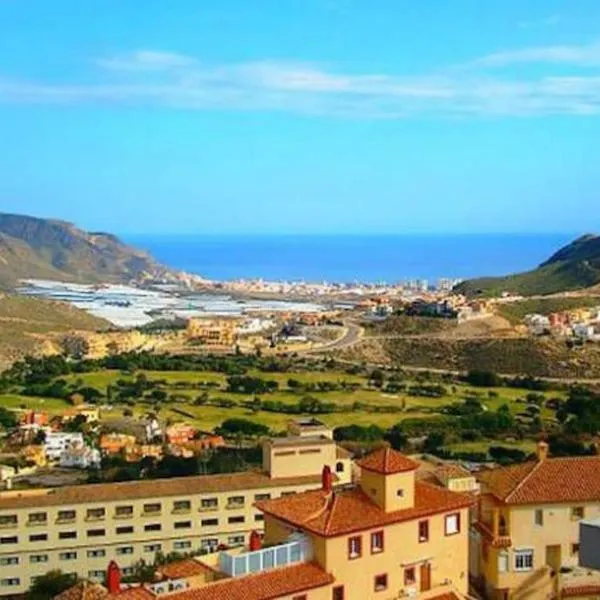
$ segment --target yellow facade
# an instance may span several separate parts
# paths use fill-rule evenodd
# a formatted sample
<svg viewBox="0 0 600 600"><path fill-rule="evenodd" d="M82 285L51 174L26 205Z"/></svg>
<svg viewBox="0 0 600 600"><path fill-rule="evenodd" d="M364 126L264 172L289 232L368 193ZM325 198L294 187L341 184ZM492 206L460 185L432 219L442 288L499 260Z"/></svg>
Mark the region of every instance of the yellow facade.
<svg viewBox="0 0 600 600"><path fill-rule="evenodd" d="M190 318L187 323L186 334L187 338L191 341L195 341L207 346L229 348L233 347L236 341L236 333L238 320L229 318Z"/></svg>

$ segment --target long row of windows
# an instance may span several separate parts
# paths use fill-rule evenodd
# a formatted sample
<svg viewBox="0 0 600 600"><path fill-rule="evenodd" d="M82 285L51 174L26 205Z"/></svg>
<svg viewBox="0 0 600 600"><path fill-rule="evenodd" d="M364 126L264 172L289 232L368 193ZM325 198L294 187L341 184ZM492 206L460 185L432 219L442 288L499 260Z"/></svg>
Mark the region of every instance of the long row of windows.
<svg viewBox="0 0 600 600"><path fill-rule="evenodd" d="M43 542L48 541L49 537L47 533L29 534L29 542ZM106 530L102 528L93 528L86 531L87 537L102 537L106 535ZM63 531L58 533L58 540L76 539L78 535L76 531ZM0 545L18 544L19 540L17 536L0 536ZM134 526L120 526L115 529L116 535L126 535L134 533ZM208 518L200 521L201 527L213 527L219 525L219 518ZM144 532L157 532L162 530L162 523L150 523L144 526ZM173 524L174 529L179 530L192 528L192 521L178 521ZM243 524L246 520L245 516L232 516L227 519L227 524ZM265 516L257 513L254 517L255 522L262 522Z"/></svg>
<svg viewBox="0 0 600 600"><path fill-rule="evenodd" d="M49 523L49 516L47 512L37 511L28 514L26 522L27 526L43 526ZM77 519L77 510L59 510L55 522L59 524L72 522ZM145 503L142 507L142 516L149 516L161 514L163 507L161 502ZM174 514L190 512L192 508L191 500L177 500L172 503L171 510ZM91 521L104 519L107 515L106 508L88 508L85 513L85 519ZM117 518L129 518L134 516L134 505L129 505L116 506L113 516ZM243 494L227 497L226 508L237 508L244 507L246 503L246 498ZM215 510L219 509L219 499L215 497L201 499L199 511ZM18 517L15 513L8 515L0 515L0 527L9 527L18 525ZM271 498L271 493L259 493L254 495L254 501L263 501Z"/></svg>

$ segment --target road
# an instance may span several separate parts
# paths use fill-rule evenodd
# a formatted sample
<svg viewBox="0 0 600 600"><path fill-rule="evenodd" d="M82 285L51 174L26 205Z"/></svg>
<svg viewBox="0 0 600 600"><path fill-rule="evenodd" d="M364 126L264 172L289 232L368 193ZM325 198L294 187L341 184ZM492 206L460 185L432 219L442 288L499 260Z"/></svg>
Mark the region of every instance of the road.
<svg viewBox="0 0 600 600"><path fill-rule="evenodd" d="M316 353L342 349L353 345L359 341L363 337L364 329L355 323L347 320L344 324L344 332L342 336L333 341L320 346L309 351L311 353Z"/></svg>

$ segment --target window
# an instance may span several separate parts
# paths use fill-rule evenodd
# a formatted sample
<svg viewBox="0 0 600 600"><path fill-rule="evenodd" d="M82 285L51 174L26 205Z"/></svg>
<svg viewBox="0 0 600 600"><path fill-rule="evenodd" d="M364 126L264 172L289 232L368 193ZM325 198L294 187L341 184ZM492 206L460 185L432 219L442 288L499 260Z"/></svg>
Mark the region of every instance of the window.
<svg viewBox="0 0 600 600"><path fill-rule="evenodd" d="M117 506L115 510L115 517L118 518L131 518L133 515L133 506Z"/></svg>
<svg viewBox="0 0 600 600"><path fill-rule="evenodd" d="M173 543L173 546L174 550L178 550L187 549L191 548L191 542L189 541L177 541Z"/></svg>
<svg viewBox="0 0 600 600"><path fill-rule="evenodd" d="M421 543L427 542L429 539L429 520L424 520L419 522L418 527L418 541Z"/></svg>
<svg viewBox="0 0 600 600"><path fill-rule="evenodd" d="M155 544L153 544L145 545L143 548L144 552L157 552L161 551L162 547L163 546L159 543Z"/></svg>
<svg viewBox="0 0 600 600"><path fill-rule="evenodd" d="M307 595L303 594L305 595L300 595L294 596L293 595L292 600L307 600Z"/></svg>
<svg viewBox="0 0 600 600"><path fill-rule="evenodd" d="M123 576L128 577L133 576L134 574L134 568L132 567L126 567L122 569L122 572Z"/></svg>
<svg viewBox="0 0 600 600"><path fill-rule="evenodd" d="M533 550L529 549L525 550L514 550L515 564L515 571L525 571L533 569Z"/></svg>
<svg viewBox="0 0 600 600"><path fill-rule="evenodd" d="M337 586L333 588L332 593L332 600L344 600L345 596L344 591L344 586Z"/></svg>
<svg viewBox="0 0 600 600"><path fill-rule="evenodd" d="M384 551L384 531L378 531L371 533L371 553L378 553Z"/></svg>
<svg viewBox="0 0 600 600"><path fill-rule="evenodd" d="M358 536L348 538L348 559L355 559L360 557L362 552L362 537Z"/></svg>
<svg viewBox="0 0 600 600"><path fill-rule="evenodd" d="M458 534L460 531L460 513L454 513L445 517L445 535L448 536Z"/></svg>
<svg viewBox="0 0 600 600"><path fill-rule="evenodd" d="M102 570L92 570L88 571L88 577L91 579L104 580L105 574L106 573Z"/></svg>
<svg viewBox="0 0 600 600"><path fill-rule="evenodd" d="M18 543L18 537L16 536L6 536L4 537L0 537L0 544L14 544Z"/></svg>
<svg viewBox="0 0 600 600"><path fill-rule="evenodd" d="M65 511L60 511L58 512L57 521L60 522L67 522L74 521L76 518L76 511L74 510L63 510Z"/></svg>
<svg viewBox="0 0 600 600"><path fill-rule="evenodd" d="M116 550L116 554L119 555L124 555L133 554L133 547L129 546L124 546L126 547L117 547Z"/></svg>
<svg viewBox="0 0 600 600"><path fill-rule="evenodd" d="M387 574L383 574L375 576L374 581L374 591L377 592L386 590L388 586L388 578Z"/></svg>
<svg viewBox="0 0 600 600"><path fill-rule="evenodd" d="M133 526L124 526L120 527L116 527L116 534L121 535L126 534L130 534L134 532L134 530Z"/></svg>
<svg viewBox="0 0 600 600"><path fill-rule="evenodd" d="M191 509L191 502L187 500L182 500L184 501L175 501L173 504L173 511L176 512L180 513L189 512Z"/></svg>
<svg viewBox="0 0 600 600"><path fill-rule="evenodd" d="M47 541L48 539L48 535L44 533L45 534L33 534L29 536L29 541L32 542L36 542Z"/></svg>
<svg viewBox="0 0 600 600"><path fill-rule="evenodd" d="M77 538L77 532L75 531L67 531L65 532L59 532L59 539L73 539Z"/></svg>
<svg viewBox="0 0 600 600"><path fill-rule="evenodd" d="M218 507L218 499L216 498L206 498L201 500L201 510L216 510Z"/></svg>
<svg viewBox="0 0 600 600"><path fill-rule="evenodd" d="M336 465L335 469L336 473L343 473L345 468L343 462L337 462Z"/></svg>
<svg viewBox="0 0 600 600"><path fill-rule="evenodd" d="M49 558L47 554L38 554L36 555L31 555L30 558L30 562L33 563L44 563L48 562Z"/></svg>
<svg viewBox="0 0 600 600"><path fill-rule="evenodd" d="M254 517L255 522L263 522L264 520L264 515L262 514L256 514Z"/></svg>
<svg viewBox="0 0 600 600"><path fill-rule="evenodd" d="M88 509L86 513L86 520L100 520L105 518L105 509L103 508L96 508L92 509Z"/></svg>
<svg viewBox="0 0 600 600"><path fill-rule="evenodd" d="M538 526L543 526L544 522L544 513L542 509L536 509L535 512L535 525Z"/></svg>
<svg viewBox="0 0 600 600"><path fill-rule="evenodd" d="M261 501L268 500L271 498L271 494L269 493L263 493L259 494L256 494L254 498L255 498L255 501Z"/></svg>
<svg viewBox="0 0 600 600"><path fill-rule="evenodd" d="M87 553L87 557L90 558L98 558L105 557L107 552L103 549L95 549L93 550L88 550Z"/></svg>
<svg viewBox="0 0 600 600"><path fill-rule="evenodd" d="M216 518L212 518L208 519L205 519L201 521L201 525L204 526L218 526L218 519Z"/></svg>
<svg viewBox="0 0 600 600"><path fill-rule="evenodd" d="M228 498L227 504L227 508L231 508L240 507L244 506L245 502L245 497L243 496L233 496Z"/></svg>
<svg viewBox="0 0 600 600"><path fill-rule="evenodd" d="M201 540L200 547L203 549L211 551L211 550L215 549L218 545L218 539L214 538L211 538L207 539Z"/></svg>
<svg viewBox="0 0 600 600"><path fill-rule="evenodd" d="M159 503L150 503L148 504L144 504L143 508L143 512L145 515L150 514L157 514L161 512L161 504Z"/></svg>
<svg viewBox="0 0 600 600"><path fill-rule="evenodd" d="M3 515L1 516L0 517L0 527L9 527L16 526L18 521L16 515Z"/></svg>
<svg viewBox="0 0 600 600"><path fill-rule="evenodd" d="M43 525L47 523L47 512L37 512L35 513L30 513L28 517L28 525Z"/></svg>
<svg viewBox="0 0 600 600"><path fill-rule="evenodd" d="M62 560L76 560L77 558L77 552L71 551L67 552L63 552L59 554L59 559Z"/></svg>
<svg viewBox="0 0 600 600"><path fill-rule="evenodd" d="M175 522L174 524L174 528L176 529L180 529L191 528L191 521L183 521L179 522Z"/></svg>
<svg viewBox="0 0 600 600"><path fill-rule="evenodd" d="M20 580L21 579L12 577L13 578L5 578L0 581L0 585L8 587L13 586L19 586L20 584Z"/></svg>
<svg viewBox="0 0 600 600"><path fill-rule="evenodd" d="M161 531L162 527L160 523L155 523L153 524L149 524L144 526L144 531L146 532Z"/></svg>
<svg viewBox="0 0 600 600"><path fill-rule="evenodd" d="M503 551L501 551L498 555L498 571L502 573L507 572L508 572L509 568L509 556L507 552Z"/></svg>
<svg viewBox="0 0 600 600"><path fill-rule="evenodd" d="M404 585L407 586L415 585L416 583L416 571L414 567L409 567L404 570Z"/></svg>
<svg viewBox="0 0 600 600"><path fill-rule="evenodd" d="M245 521L245 517L243 516L237 516L235 517L230 517L228 518L228 522L229 524L244 523Z"/></svg>
<svg viewBox="0 0 600 600"><path fill-rule="evenodd" d="M571 519L574 520L580 520L584 518L585 514L585 510L583 506L574 506L571 510Z"/></svg>
<svg viewBox="0 0 600 600"><path fill-rule="evenodd" d="M87 531L87 536L90 537L100 537L105 535L105 529L91 529Z"/></svg>
<svg viewBox="0 0 600 600"><path fill-rule="evenodd" d="M572 555L576 555L579 553L580 545L579 543L575 543L571 544L571 553Z"/></svg>
<svg viewBox="0 0 600 600"><path fill-rule="evenodd" d="M228 544L234 546L238 545L242 545L245 543L245 539L243 535L239 535L241 536L230 536L228 539Z"/></svg>
<svg viewBox="0 0 600 600"><path fill-rule="evenodd" d="M10 556L12 557L4 557L0 558L0 566L15 565L19 564L19 557L15 556Z"/></svg>
<svg viewBox="0 0 600 600"><path fill-rule="evenodd" d="M285 491L287 492L282 492L281 496L284 497L294 495L296 494L296 491Z"/></svg>
<svg viewBox="0 0 600 600"><path fill-rule="evenodd" d="M404 497L404 490L402 489L397 489L397 497Z"/></svg>

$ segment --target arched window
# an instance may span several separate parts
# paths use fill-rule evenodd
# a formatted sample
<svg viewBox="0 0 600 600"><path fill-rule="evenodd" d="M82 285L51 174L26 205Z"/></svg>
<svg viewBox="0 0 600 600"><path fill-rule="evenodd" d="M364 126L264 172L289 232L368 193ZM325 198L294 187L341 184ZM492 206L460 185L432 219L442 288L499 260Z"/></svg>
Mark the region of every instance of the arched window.
<svg viewBox="0 0 600 600"><path fill-rule="evenodd" d="M336 465L336 472L339 473L343 472L344 470L344 464L341 462L337 462Z"/></svg>

